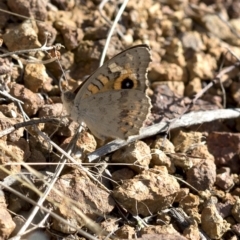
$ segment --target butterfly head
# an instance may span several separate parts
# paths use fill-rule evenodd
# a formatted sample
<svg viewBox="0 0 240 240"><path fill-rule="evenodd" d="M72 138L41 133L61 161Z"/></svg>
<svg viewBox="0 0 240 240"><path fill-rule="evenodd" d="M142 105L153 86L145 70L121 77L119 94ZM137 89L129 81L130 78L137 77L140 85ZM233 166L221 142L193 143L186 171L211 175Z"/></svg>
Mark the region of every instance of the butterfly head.
<svg viewBox="0 0 240 240"><path fill-rule="evenodd" d="M61 97L62 99L63 104L68 114L71 114L71 112L73 105L76 94L70 91L66 91L64 92L63 92Z"/></svg>

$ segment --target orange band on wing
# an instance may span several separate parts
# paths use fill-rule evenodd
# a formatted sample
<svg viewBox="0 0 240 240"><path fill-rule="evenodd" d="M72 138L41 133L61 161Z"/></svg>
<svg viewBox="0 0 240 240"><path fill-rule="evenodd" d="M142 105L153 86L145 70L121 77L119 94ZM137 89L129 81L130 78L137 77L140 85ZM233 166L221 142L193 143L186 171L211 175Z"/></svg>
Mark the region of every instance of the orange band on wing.
<svg viewBox="0 0 240 240"><path fill-rule="evenodd" d="M89 91L93 94L97 93L98 91L99 93L99 89L96 85L90 84L89 85L87 88L88 90Z"/></svg>
<svg viewBox="0 0 240 240"><path fill-rule="evenodd" d="M109 82L109 78L101 74L101 76L100 74L97 78L102 84L104 86Z"/></svg>

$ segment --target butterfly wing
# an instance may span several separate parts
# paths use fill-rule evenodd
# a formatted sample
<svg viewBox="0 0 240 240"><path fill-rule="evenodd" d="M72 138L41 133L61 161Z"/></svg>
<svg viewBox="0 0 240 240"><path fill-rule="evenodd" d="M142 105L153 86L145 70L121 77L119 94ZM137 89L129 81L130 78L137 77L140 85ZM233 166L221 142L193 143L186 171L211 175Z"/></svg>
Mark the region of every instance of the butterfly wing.
<svg viewBox="0 0 240 240"><path fill-rule="evenodd" d="M147 75L147 70L150 60L151 62L150 49L148 46L143 44L135 46L124 51L115 56L111 59L104 63L104 65L97 69L80 87L75 99L78 101L98 92L102 92L111 90L130 89L137 89L142 91L146 91Z"/></svg>
<svg viewBox="0 0 240 240"><path fill-rule="evenodd" d="M74 117L77 117L78 122L82 120L84 121L94 135L100 139L106 137L115 138L126 139L130 136L139 134L139 131L142 126L150 110L150 100L143 91L135 90L131 90L131 91L123 89L124 90L110 90L107 95L105 92L100 92L82 100L79 105L74 105L74 111L78 114Z"/></svg>
<svg viewBox="0 0 240 240"><path fill-rule="evenodd" d="M80 87L75 97L72 93L67 92L62 95L63 102L72 119L80 123L84 121L95 136L99 138L106 137L126 139L129 136L138 134L140 129L150 110L150 101L145 92L147 87L147 70L149 63L151 60L149 47L146 45L139 45L128 49L120 53L105 63L92 74Z"/></svg>

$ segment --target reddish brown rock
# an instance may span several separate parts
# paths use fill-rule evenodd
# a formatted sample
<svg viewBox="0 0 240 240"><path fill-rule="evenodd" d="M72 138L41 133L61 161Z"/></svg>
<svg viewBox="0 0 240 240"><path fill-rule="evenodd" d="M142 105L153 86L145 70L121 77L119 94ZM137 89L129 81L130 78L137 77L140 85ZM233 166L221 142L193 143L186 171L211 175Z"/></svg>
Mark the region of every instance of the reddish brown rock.
<svg viewBox="0 0 240 240"><path fill-rule="evenodd" d="M112 156L112 162L119 163L125 163L130 164L129 167L135 171L138 172L142 172L144 169L148 169L150 164L151 156L150 149L148 145L141 141L137 141L137 142L131 144L115 152Z"/></svg>
<svg viewBox="0 0 240 240"><path fill-rule="evenodd" d="M197 189L203 191L207 189L211 189L211 188L214 184L216 180L216 166L213 161L209 160L201 160L203 161L194 166L189 170L187 172L187 182Z"/></svg>
<svg viewBox="0 0 240 240"><path fill-rule="evenodd" d="M35 115L39 109L43 106L44 102L44 100L38 94L34 93L21 85L13 83L14 84L10 84L10 94L11 94L18 99L24 102L23 106L22 106L24 110L29 117Z"/></svg>
<svg viewBox="0 0 240 240"><path fill-rule="evenodd" d="M142 214L144 216L148 216L150 211L153 214L157 212L170 206L176 195L179 190L179 185L175 178L170 175L168 175L166 169L161 171L158 170L154 172L152 171L144 171L143 173L136 176L130 180L124 181L122 185L114 189L113 194L114 196L120 204L134 215Z"/></svg>

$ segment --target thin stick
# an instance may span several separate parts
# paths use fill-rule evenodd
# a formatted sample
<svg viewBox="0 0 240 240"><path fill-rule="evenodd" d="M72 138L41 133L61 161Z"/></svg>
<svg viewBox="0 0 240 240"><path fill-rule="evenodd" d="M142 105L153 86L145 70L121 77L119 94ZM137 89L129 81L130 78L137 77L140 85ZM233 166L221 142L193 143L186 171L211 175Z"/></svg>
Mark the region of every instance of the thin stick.
<svg viewBox="0 0 240 240"><path fill-rule="evenodd" d="M64 46L60 44L56 44L52 46L48 46L44 45L39 48L29 49L19 50L11 52L5 53L6 54L1 54L0 57L4 57L11 56L13 54L19 55L20 54L33 52L44 51L49 51L54 49L59 50L63 47L64 47Z"/></svg>
<svg viewBox="0 0 240 240"><path fill-rule="evenodd" d="M25 16L15 13L2 9L0 9L0 12L8 13L7 14L16 16L22 18L29 20L36 21L44 23L44 21L40 20L33 18L35 19L31 19L30 17Z"/></svg>
<svg viewBox="0 0 240 240"><path fill-rule="evenodd" d="M112 27L111 27L106 40L106 43L103 50L101 57L99 66L102 66L103 65L106 54L111 38L116 27L117 23L119 20L128 2L128 0L124 0L123 4L122 4L112 25Z"/></svg>

